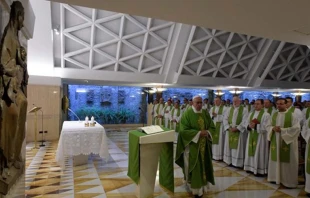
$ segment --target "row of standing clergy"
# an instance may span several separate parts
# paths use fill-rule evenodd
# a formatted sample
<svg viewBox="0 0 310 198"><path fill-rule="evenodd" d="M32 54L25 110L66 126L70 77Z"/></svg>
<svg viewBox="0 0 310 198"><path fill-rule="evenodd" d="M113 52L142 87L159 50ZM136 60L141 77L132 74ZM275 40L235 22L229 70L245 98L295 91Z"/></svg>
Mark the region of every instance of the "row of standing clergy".
<svg viewBox="0 0 310 198"><path fill-rule="evenodd" d="M310 135L310 121L308 109L303 110L304 114L298 109L291 106L287 106L289 103L284 99L277 101L277 109L271 108L264 108L264 100L256 100L254 106L253 110L248 109L246 105L241 105L239 97L234 97L232 106L228 107L222 106L220 100L216 98L214 106L209 108L209 113L212 118L217 129L212 136L212 151L213 159L218 160L222 160L229 165L242 168L255 174L268 174L268 181L275 182L278 184L282 183L285 187L294 188L297 186L298 170L298 137L303 125L303 136L308 143ZM178 102L174 104L173 108L169 103L165 106L160 104L154 106L154 124L158 124L163 125L169 128L173 128L177 131L179 122L183 112L192 106L188 105L185 109L181 109ZM307 144L306 157L310 163L310 157L308 158L308 146ZM310 175L309 178L309 185L309 191L306 186L306 191L310 193ZM306 164L306 170L310 169L310 164Z"/></svg>
<svg viewBox="0 0 310 198"><path fill-rule="evenodd" d="M308 143L310 133L309 129L310 123L310 117L307 121L305 117L299 115L298 110L293 107L287 107L287 103L285 99L281 99L277 101L277 111L270 112L263 106L264 100L255 100L255 110L249 113L246 107L240 105L240 98L234 97L233 101L234 105L227 108L215 105L210 111L212 118L217 129L212 135L212 151L213 159L218 160L222 160L229 165L242 168L255 174L268 175L268 181L283 185L289 188L296 188L298 183L298 139L301 129L301 124L303 123L303 136ZM307 184L310 185L309 179L306 183L306 190L308 193ZM310 159L306 151L306 159ZM310 172L310 164L309 166L309 174Z"/></svg>

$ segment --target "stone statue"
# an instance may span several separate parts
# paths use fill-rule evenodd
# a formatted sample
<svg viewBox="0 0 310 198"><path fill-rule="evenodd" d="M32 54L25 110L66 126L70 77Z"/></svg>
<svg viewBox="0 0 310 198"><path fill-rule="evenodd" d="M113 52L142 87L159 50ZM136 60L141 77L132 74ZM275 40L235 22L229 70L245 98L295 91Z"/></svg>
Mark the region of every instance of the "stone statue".
<svg viewBox="0 0 310 198"><path fill-rule="evenodd" d="M4 169L1 174L3 179L6 179L9 175L9 170L14 167L19 170L23 164L21 158L21 146L25 137L25 126L27 106L27 100L25 94L25 88L28 79L27 75L26 52L24 48L20 46L18 34L23 26L24 16L24 9L20 1L14 1L11 6L10 17L9 21L6 27L5 27L0 46L0 56L1 64L3 67L3 73L1 79L0 88L2 96L1 105L1 118L2 116L0 135L0 151L3 151L3 157L6 161Z"/></svg>

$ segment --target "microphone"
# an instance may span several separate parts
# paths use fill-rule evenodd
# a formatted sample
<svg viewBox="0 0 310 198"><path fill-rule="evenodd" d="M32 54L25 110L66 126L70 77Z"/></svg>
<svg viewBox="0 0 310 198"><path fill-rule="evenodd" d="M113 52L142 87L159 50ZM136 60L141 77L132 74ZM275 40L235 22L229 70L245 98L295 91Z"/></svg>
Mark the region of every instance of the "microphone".
<svg viewBox="0 0 310 198"><path fill-rule="evenodd" d="M79 117L69 108L68 109L69 111L78 118L79 121L81 121Z"/></svg>

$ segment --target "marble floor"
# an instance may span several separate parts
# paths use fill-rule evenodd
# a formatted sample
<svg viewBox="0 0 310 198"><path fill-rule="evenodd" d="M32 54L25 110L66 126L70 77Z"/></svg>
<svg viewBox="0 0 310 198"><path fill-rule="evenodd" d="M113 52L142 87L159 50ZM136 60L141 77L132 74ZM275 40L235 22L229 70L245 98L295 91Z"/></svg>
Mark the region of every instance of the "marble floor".
<svg viewBox="0 0 310 198"><path fill-rule="evenodd" d="M57 147L57 142L46 142L47 146L39 149L38 151L30 150L32 146L28 144L27 147L25 176L20 180L25 182L25 197L66 198L74 197L79 198L94 197L98 198L103 197L113 197L117 198L124 197L128 198L135 197L135 190L136 186L131 179L127 178L128 156L128 139L126 131L107 131L109 146L110 158L107 162L94 155L89 157L88 164L81 166L73 167L71 157L66 158L66 166L63 171L55 162L55 154ZM222 198L226 197L233 198L249 197L253 198L278 197L284 198L293 197L306 197L306 193L302 184L296 189L287 189L278 185L268 183L265 177L256 177L242 170L230 167L221 162L213 162L216 186L211 186L208 193L203 197L215 197ZM187 192L182 180L183 175L181 169L175 165L175 193L171 194L160 188L157 181L155 189L154 197L193 197ZM17 185L20 192L21 186Z"/></svg>

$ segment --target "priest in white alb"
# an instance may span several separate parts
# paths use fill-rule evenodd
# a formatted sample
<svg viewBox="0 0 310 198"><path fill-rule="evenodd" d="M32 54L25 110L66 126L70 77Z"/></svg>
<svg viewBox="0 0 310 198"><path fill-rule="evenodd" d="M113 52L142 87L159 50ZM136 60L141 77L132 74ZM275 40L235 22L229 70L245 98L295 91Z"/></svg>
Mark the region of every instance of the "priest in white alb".
<svg viewBox="0 0 310 198"><path fill-rule="evenodd" d="M157 125L163 125L163 118L162 111L164 107L164 102L163 98L160 98L159 103L157 103L154 107L154 124Z"/></svg>
<svg viewBox="0 0 310 198"><path fill-rule="evenodd" d="M273 104L269 99L265 99L264 102L264 108L265 112L266 112L271 115L274 115L272 114L278 110L275 108L274 108Z"/></svg>
<svg viewBox="0 0 310 198"><path fill-rule="evenodd" d="M310 194L310 153L309 149L310 149L309 145L310 135L310 116L308 119L304 121L304 123L301 134L302 134L302 136L305 140L307 144L306 148L305 159L305 175L306 177L305 190L308 194L307 195L309 198Z"/></svg>
<svg viewBox="0 0 310 198"><path fill-rule="evenodd" d="M294 106L293 105L293 98L289 97L287 97L285 98L287 103L286 106L287 110L290 111L295 114L295 117L299 120L301 127L302 125L304 120L304 116L301 110L297 108Z"/></svg>
<svg viewBox="0 0 310 198"><path fill-rule="evenodd" d="M174 103L174 107L171 111L170 118L171 125L170 126L171 129L175 130L175 132L179 132L179 125L182 114L182 112L180 108L180 101L178 100Z"/></svg>
<svg viewBox="0 0 310 198"><path fill-rule="evenodd" d="M213 138L212 145L212 155L214 160L223 160L224 138L225 139L224 133L223 130L224 129L223 124L223 118L225 114L226 108L224 105L221 105L221 99L219 96L214 99L214 105L210 110L209 112L212 119L216 128L215 132L212 135L212 140Z"/></svg>
<svg viewBox="0 0 310 198"><path fill-rule="evenodd" d="M254 111L249 114L247 127L248 131L248 135L246 147L244 166L244 170L254 173L254 175L259 175L257 174L263 175L267 174L268 166L268 157L269 149L268 151L267 132L267 128L271 128L271 118L269 113L265 112L264 107L264 99L257 99L254 104Z"/></svg>
<svg viewBox="0 0 310 198"><path fill-rule="evenodd" d="M270 147L268 172L268 176L267 180L270 182L274 182L277 184L281 184L288 188L296 188L298 184L298 137L300 133L300 124L298 119L293 112L287 110L286 103L287 101L283 98L279 98L276 102L278 112L276 112L272 115L271 122L272 126L267 129L268 135L267 137L270 142Z"/></svg>
<svg viewBox="0 0 310 198"><path fill-rule="evenodd" d="M223 160L226 164L231 165L238 167L243 168L244 162L247 133L247 125L248 111L241 103L241 99L237 96L233 96L233 105L227 109L223 121L225 133L225 138L224 155Z"/></svg>
<svg viewBox="0 0 310 198"><path fill-rule="evenodd" d="M170 128L170 118L171 110L173 109L172 102L169 98L167 101L167 105L163 108L161 114L163 117L163 126L167 128Z"/></svg>
<svg viewBox="0 0 310 198"><path fill-rule="evenodd" d="M305 105L305 107L302 111L304 118L306 121L310 116L310 101L307 101Z"/></svg>

